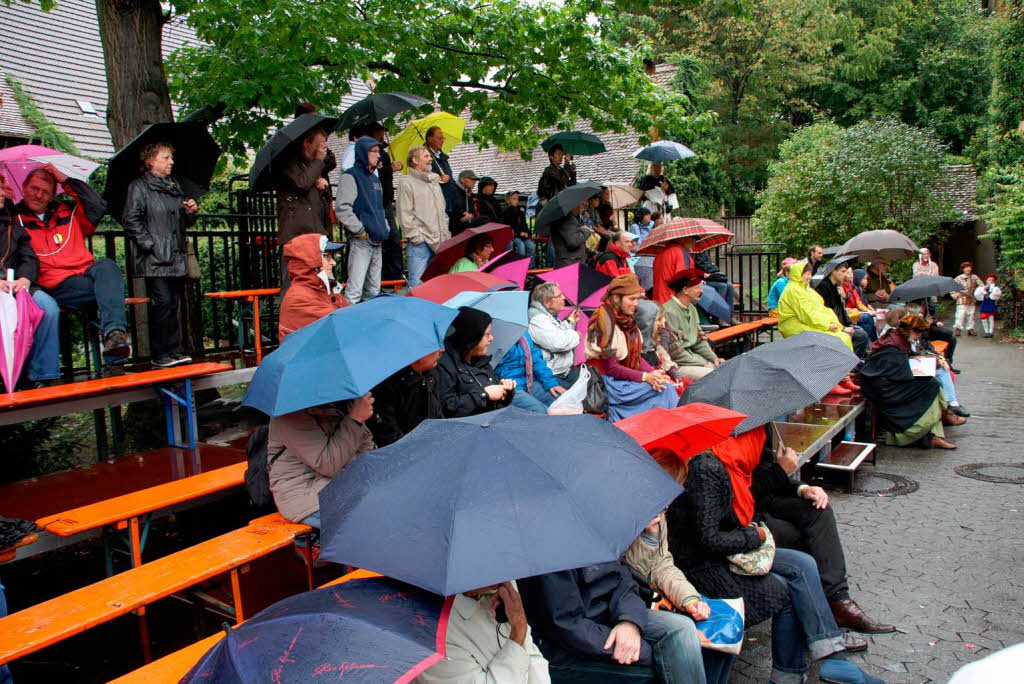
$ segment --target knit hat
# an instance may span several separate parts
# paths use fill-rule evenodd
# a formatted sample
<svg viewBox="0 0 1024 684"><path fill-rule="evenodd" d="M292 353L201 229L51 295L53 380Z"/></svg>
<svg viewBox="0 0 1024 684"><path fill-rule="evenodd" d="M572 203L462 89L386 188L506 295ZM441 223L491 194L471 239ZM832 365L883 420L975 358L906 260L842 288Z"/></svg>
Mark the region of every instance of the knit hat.
<svg viewBox="0 0 1024 684"><path fill-rule="evenodd" d="M854 277L854 287L860 287L860 283L867 274L866 269L855 269L853 277Z"/></svg>
<svg viewBox="0 0 1024 684"><path fill-rule="evenodd" d="M614 295L627 296L645 292L635 274L629 274L615 277L608 286L603 299L608 299Z"/></svg>
<svg viewBox="0 0 1024 684"><path fill-rule="evenodd" d="M451 329L446 338L453 349L461 355L463 355L479 343L492 320L491 316L485 312L465 305L459 308L459 313L452 322Z"/></svg>

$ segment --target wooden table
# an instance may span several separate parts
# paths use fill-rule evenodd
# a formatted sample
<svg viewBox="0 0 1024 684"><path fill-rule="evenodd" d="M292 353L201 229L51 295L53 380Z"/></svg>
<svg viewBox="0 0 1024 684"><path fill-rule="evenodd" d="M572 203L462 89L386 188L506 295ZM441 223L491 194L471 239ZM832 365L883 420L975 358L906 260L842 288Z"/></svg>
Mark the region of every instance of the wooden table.
<svg viewBox="0 0 1024 684"><path fill-rule="evenodd" d="M866 403L862 399L855 403L834 403L818 402L774 422L773 439L773 446L777 446L780 436L783 443L797 452L800 467L804 465L817 455L827 456L831 448L832 440L836 435L842 434L847 441L853 440L856 417L865 410Z"/></svg>
<svg viewBox="0 0 1024 684"><path fill-rule="evenodd" d="M253 308L255 348L257 365L262 361L262 352L260 322L260 305L259 301L261 297L275 296L281 293L281 288L267 288L231 291L209 292L204 294L204 298L243 301L251 304ZM244 362L244 327L239 350ZM239 320L240 326L244 325L240 315Z"/></svg>

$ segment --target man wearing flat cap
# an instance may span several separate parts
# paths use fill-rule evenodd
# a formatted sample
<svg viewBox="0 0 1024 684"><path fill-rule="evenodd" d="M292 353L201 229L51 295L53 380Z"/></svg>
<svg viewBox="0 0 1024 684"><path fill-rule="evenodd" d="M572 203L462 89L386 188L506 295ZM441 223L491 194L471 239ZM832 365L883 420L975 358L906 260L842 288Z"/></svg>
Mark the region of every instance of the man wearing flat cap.
<svg viewBox="0 0 1024 684"><path fill-rule="evenodd" d="M699 314L694 304L701 296L705 272L696 268L688 268L677 272L674 278L668 282L673 295L661 308L664 323L659 344L667 350L673 362L677 364L679 374L692 381L698 380L713 371L723 360L717 356L701 330Z"/></svg>

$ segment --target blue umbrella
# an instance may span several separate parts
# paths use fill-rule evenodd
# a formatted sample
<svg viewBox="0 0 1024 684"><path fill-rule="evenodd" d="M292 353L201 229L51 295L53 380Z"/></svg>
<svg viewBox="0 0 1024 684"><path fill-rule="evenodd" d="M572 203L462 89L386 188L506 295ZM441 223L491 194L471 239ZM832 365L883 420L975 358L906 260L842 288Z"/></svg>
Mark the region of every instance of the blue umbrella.
<svg viewBox="0 0 1024 684"><path fill-rule="evenodd" d="M671 141L661 140L652 144L635 152L633 156L638 159L642 159L653 162L663 162L691 158L698 156L693 151L684 145Z"/></svg>
<svg viewBox="0 0 1024 684"><path fill-rule="evenodd" d="M713 288L705 284L702 289L702 294L700 299L695 303L708 314L717 318L724 322L732 322L732 311L727 301Z"/></svg>
<svg viewBox="0 0 1024 684"><path fill-rule="evenodd" d="M249 620L232 630L197 662L180 682L189 683L296 682L352 680L376 684L410 680L443 658L451 601L384 577L350 578L343 583L289 597L265 609Z"/></svg>
<svg viewBox="0 0 1024 684"><path fill-rule="evenodd" d="M529 293L524 291L503 291L499 292L462 292L445 302L444 306L456 309L462 306L468 306L488 313L492 318L492 333L494 337L488 352L495 363L501 360L509 350L524 334L529 324L528 313Z"/></svg>
<svg viewBox="0 0 1024 684"><path fill-rule="evenodd" d="M362 455L335 477L319 496L322 525L321 558L377 571L436 593L449 595L509 580L613 561L636 539L645 524L683 491L634 439L610 423L592 415L546 416L511 407L466 418L425 421L395 444Z"/></svg>
<svg viewBox="0 0 1024 684"><path fill-rule="evenodd" d="M336 310L327 316L288 335L281 347L265 357L253 376L243 403L273 417L314 406L361 396L395 372L427 354L444 348L444 336L458 312L420 298L384 295L356 305Z"/></svg>

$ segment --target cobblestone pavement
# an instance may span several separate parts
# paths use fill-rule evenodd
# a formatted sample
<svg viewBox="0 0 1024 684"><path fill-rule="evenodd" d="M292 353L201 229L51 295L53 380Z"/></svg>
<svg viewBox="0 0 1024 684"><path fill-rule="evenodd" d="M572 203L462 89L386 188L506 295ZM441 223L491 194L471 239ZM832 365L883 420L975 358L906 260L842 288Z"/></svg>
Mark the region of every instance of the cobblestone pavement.
<svg viewBox="0 0 1024 684"><path fill-rule="evenodd" d="M1024 485L981 481L955 474L954 467L974 463L1024 464L1021 419L1024 414L1024 345L963 337L956 352L955 365L964 371L956 383L960 401L973 415L964 426L947 428L947 437L960 447L954 451L903 449L879 446L877 467L865 463L858 476L858 489L879 490L892 483L869 476L872 471L906 477L920 485L916 492L894 497L854 495L835 490L830 492L846 554L852 596L868 614L898 627L899 633L869 637L869 650L848 658L887 682L945 682L961 665L1024 640ZM770 665L768 622L750 630L747 643L733 670L733 683L766 682ZM989 467L982 474L1022 479L1024 469Z"/></svg>

